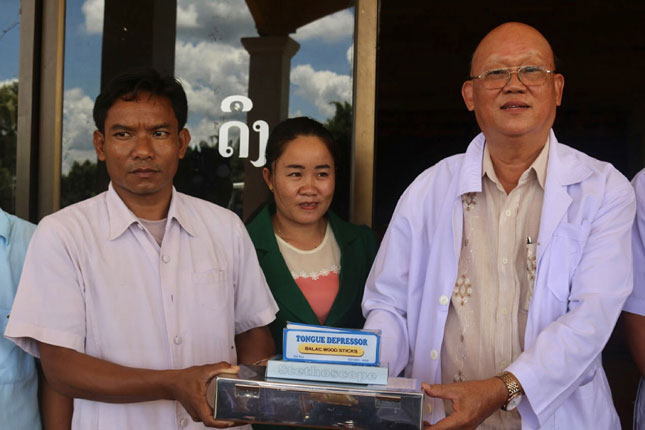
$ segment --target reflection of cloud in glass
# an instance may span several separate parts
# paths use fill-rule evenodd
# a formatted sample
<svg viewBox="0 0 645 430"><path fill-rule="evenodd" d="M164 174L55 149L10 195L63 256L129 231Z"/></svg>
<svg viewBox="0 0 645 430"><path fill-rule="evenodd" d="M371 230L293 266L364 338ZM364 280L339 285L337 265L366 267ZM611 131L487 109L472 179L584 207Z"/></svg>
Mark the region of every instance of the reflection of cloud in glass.
<svg viewBox="0 0 645 430"><path fill-rule="evenodd" d="M185 81L190 82L194 87L196 82L200 85L208 85L220 101L225 97L232 94L246 94L248 80L249 54L243 48L219 43L201 42L195 44L178 41L176 45L176 72L178 77Z"/></svg>
<svg viewBox="0 0 645 430"><path fill-rule="evenodd" d="M249 55L239 42L242 37L257 37L257 29L245 1L238 0L177 0L177 27L175 51L175 73L185 87L189 104L189 126L195 144L217 133L217 123L234 119L243 119L244 115L224 114L220 108L221 100L227 96L237 94L246 95L248 91ZM346 75L327 70L317 70L311 64L297 65L291 70L291 82L299 100L289 109L295 114L317 110L321 119L332 116L335 110L330 101L351 101L351 75ZM81 89L75 88L65 92L64 107L64 150L63 172L67 172L73 160L95 159L91 138L94 127L91 117L93 102ZM306 25L290 35L300 43L314 48L323 44L339 43L347 48L339 48L349 64L353 62L353 42L354 18L351 10L343 10ZM104 0L82 0L83 27L88 35L101 34L103 29Z"/></svg>
<svg viewBox="0 0 645 430"><path fill-rule="evenodd" d="M189 4L186 8L182 7L181 2L178 4L176 17L177 23L177 28L182 29L196 28L200 26L197 24L198 15L195 4Z"/></svg>
<svg viewBox="0 0 645 430"><path fill-rule="evenodd" d="M328 43L341 41L343 39L353 37L354 29L354 18L352 13L348 10L343 10L338 12L317 20L298 29L292 37L299 42L312 40L316 40Z"/></svg>
<svg viewBox="0 0 645 430"><path fill-rule="evenodd" d="M204 141L210 144L214 143L210 137L215 135L217 131L216 129L217 125L212 119L208 118L202 118L195 124L190 127L191 140L190 145L193 146L197 146Z"/></svg>
<svg viewBox="0 0 645 430"><path fill-rule="evenodd" d="M0 81L0 88L4 87L5 86L11 85L19 81L18 80L17 78L12 78L14 79L11 79Z"/></svg>
<svg viewBox="0 0 645 430"><path fill-rule="evenodd" d="M237 0L179 0L177 13L176 73L185 85L190 109L189 122L194 142L208 140L208 136L215 133L215 118L221 121L232 119L222 113L219 104L224 97L236 94L247 95L249 55L241 45L240 38L257 36L255 25L245 2ZM317 109L321 117L329 117L335 113L331 101L351 101L351 77L326 70L315 70L311 64L294 67L291 72L291 80L301 103L309 103ZM349 65L353 62L352 40L354 23L353 13L349 10L343 10L304 26L291 36L302 44L335 43L346 39L350 47L344 52ZM294 106L294 112L301 112L303 108Z"/></svg>
<svg viewBox="0 0 645 430"><path fill-rule="evenodd" d="M101 34L103 30L104 4L104 0L85 0L82 6L82 11L85 17L84 29L90 34Z"/></svg>
<svg viewBox="0 0 645 430"><path fill-rule="evenodd" d="M217 134L216 121L239 119L222 113L220 107L221 100L230 95L238 94L246 96L248 85L249 53L241 46L240 38L257 36L255 25L245 2L238 0L177 0L177 40L175 48L175 72L186 90L189 107L189 127L192 137L192 144L195 145L202 141L210 142L210 136Z"/></svg>
<svg viewBox="0 0 645 430"><path fill-rule="evenodd" d="M254 22L245 1L237 0L177 0L177 40L197 42L201 40L216 41L222 43L240 46L240 38L257 36Z"/></svg>
<svg viewBox="0 0 645 430"><path fill-rule="evenodd" d="M337 74L331 71L316 71L309 65L299 65L292 69L291 74L291 83L295 85L297 94L307 100L312 102L325 117L331 117L335 112L335 107L329 103L333 101L343 102L344 101L351 101L352 93L352 82L350 76Z"/></svg>
<svg viewBox="0 0 645 430"><path fill-rule="evenodd" d="M291 118L299 117L304 115L303 112L299 109L294 110L296 111L292 111L290 110L288 117Z"/></svg>
<svg viewBox="0 0 645 430"><path fill-rule="evenodd" d="M92 135L95 128L92 116L92 112L94 101L79 88L73 88L65 91L64 95L63 116L63 160L62 173L65 174L69 171L74 161L82 162L87 159L95 161L96 158L92 142Z"/></svg>
<svg viewBox="0 0 645 430"><path fill-rule="evenodd" d="M189 127L193 136L193 142L209 141L208 137L216 133L214 122L216 118L222 118L223 114L220 108L221 100L230 95L247 95L248 81L249 55L242 47L223 43L202 41L197 43L178 41L176 45L176 74L184 86L187 95L189 107ZM229 113L225 118L233 119ZM208 119L204 123L201 119Z"/></svg>

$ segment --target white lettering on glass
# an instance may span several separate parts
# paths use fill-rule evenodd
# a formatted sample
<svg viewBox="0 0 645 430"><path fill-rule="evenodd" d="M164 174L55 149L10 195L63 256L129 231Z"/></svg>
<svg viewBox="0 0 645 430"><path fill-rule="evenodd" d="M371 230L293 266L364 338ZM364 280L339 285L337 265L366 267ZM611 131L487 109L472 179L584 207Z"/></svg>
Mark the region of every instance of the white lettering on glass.
<svg viewBox="0 0 645 430"><path fill-rule="evenodd" d="M239 158L248 158L249 148L249 128L246 123L234 120L223 123L219 128L218 150L221 156L227 158L233 155L234 149L229 146L229 133L231 128L238 127L240 140L239 145ZM269 132L269 127L267 122L262 120L257 120L252 125L253 130L259 133L259 155L257 160L251 162L252 166L259 167L264 166L266 161L265 153ZM221 103L221 108L223 112L249 112L253 107L253 103L248 97L241 95L232 95L223 99Z"/></svg>

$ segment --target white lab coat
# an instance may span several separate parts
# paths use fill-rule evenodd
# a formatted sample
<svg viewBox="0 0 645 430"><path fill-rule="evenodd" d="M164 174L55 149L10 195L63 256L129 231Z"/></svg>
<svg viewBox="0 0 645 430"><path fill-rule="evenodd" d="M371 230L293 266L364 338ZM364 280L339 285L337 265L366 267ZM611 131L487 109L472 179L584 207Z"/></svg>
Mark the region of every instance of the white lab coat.
<svg viewBox="0 0 645 430"><path fill-rule="evenodd" d="M626 299L632 290L633 278L630 234L635 212L634 192L628 181L612 165L594 159L558 142L552 132L537 250L537 265L534 291L525 334L525 350L507 369L521 381L525 395L519 407L523 429L619 429L620 425L601 363L601 352L609 338ZM484 137L481 133L471 143L465 153L447 158L422 173L404 193L398 204L367 281L363 302L367 328L382 330L381 361L389 363L391 375L405 370L405 375L433 383L441 383L441 349L450 299L456 278L463 227L461 194L481 191ZM445 416L443 402L433 398L425 419L434 423Z"/></svg>

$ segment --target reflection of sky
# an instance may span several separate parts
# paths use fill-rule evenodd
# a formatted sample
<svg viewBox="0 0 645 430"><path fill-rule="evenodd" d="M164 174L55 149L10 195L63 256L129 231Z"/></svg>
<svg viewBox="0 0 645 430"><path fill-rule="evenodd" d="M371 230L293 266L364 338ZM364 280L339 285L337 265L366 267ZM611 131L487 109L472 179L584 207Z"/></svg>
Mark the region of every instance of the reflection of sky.
<svg viewBox="0 0 645 430"><path fill-rule="evenodd" d="M76 88L81 88L93 101L100 91L101 40L102 31L97 33L88 33L85 27L86 17L82 10L84 0L66 0L66 20L64 86L65 90Z"/></svg>
<svg viewBox="0 0 645 430"><path fill-rule="evenodd" d="M4 81L12 80L18 77L19 53L19 40L20 26L14 24L19 23L20 15L19 17L20 0L0 0L0 83Z"/></svg>
<svg viewBox="0 0 645 430"><path fill-rule="evenodd" d="M315 70L330 70L340 74L351 75L352 69L346 58L346 52L352 41L344 39L337 42L327 43L313 43L301 42L301 47L292 60L292 67L301 64L310 64Z"/></svg>
<svg viewBox="0 0 645 430"><path fill-rule="evenodd" d="M217 124L235 118L220 111L220 102L227 95L247 93L249 55L241 45L240 37L257 37L255 25L245 2L238 0L178 0L176 54L176 73L184 85L189 99L189 127L195 144L217 133ZM323 121L333 115L332 101L351 101L351 81L352 69L348 54L353 42L353 8L329 16L301 28L291 36L302 46L292 59L289 116L307 115ZM91 138L94 127L91 110L100 86L100 73L103 0L67 0L66 18L63 138L63 172L67 172L74 160L95 159ZM14 26L0 42L0 82L18 77L19 26ZM0 32L19 19L19 0L0 0Z"/></svg>

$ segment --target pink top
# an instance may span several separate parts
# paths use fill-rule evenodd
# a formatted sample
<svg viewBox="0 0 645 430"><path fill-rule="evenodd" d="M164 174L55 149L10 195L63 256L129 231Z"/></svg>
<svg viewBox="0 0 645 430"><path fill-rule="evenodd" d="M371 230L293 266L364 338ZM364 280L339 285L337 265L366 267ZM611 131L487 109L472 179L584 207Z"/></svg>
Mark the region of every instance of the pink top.
<svg viewBox="0 0 645 430"><path fill-rule="evenodd" d="M305 277L295 279L296 283L304 295L315 314L320 324L324 324L339 290L339 277L337 273L331 272L327 275L323 275L316 279Z"/></svg>

